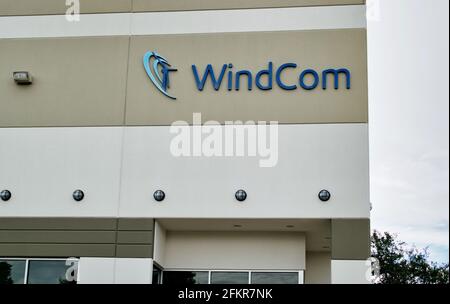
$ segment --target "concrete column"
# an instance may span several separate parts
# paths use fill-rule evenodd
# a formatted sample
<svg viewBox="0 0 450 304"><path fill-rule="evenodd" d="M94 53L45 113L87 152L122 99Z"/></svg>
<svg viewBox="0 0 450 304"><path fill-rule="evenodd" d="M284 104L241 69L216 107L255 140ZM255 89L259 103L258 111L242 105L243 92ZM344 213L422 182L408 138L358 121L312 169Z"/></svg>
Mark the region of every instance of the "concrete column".
<svg viewBox="0 0 450 304"><path fill-rule="evenodd" d="M370 283L368 273L370 273L370 264L367 260L370 256L370 219L332 219L332 240L331 283L336 284L366 284Z"/></svg>

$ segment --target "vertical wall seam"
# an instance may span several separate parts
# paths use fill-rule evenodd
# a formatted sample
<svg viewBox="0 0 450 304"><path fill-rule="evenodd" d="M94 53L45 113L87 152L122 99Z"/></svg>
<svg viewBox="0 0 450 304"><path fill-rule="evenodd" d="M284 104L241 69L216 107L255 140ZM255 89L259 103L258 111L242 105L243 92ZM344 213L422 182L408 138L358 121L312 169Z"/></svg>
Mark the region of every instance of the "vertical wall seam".
<svg viewBox="0 0 450 304"><path fill-rule="evenodd" d="M129 18L128 33L128 43L127 60L126 64L127 64L126 74L125 85L124 107L123 120L123 126L126 126L127 102L128 98L128 85L129 75L130 63L131 57L130 59L131 45L131 38L132 38L131 34L132 22L132 18L131 13Z"/></svg>
<svg viewBox="0 0 450 304"><path fill-rule="evenodd" d="M123 119L121 128L121 132L120 149L121 149L119 162L120 160L119 170L118 201L116 215L116 250L115 255L117 255L118 228L119 222L121 202L122 200L122 182L123 178L122 173L123 173L124 153L125 131L127 103L129 70L130 60L131 38L131 25L132 19L130 13L128 33L129 34L128 39L128 48L126 61L127 67L126 74L125 87L124 106Z"/></svg>
<svg viewBox="0 0 450 304"><path fill-rule="evenodd" d="M116 222L115 237L114 255L115 258L117 255L117 251L118 235L118 230L119 220L120 219L116 218Z"/></svg>

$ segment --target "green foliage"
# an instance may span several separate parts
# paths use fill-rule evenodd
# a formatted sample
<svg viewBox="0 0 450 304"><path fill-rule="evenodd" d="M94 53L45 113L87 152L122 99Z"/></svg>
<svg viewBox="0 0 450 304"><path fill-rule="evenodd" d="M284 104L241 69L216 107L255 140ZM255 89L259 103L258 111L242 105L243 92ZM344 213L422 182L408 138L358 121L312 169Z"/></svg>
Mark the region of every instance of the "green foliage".
<svg viewBox="0 0 450 304"><path fill-rule="evenodd" d="M383 233L375 231L372 236L372 257L378 259L379 263L379 277L377 283L382 284L449 284L449 264L445 264L441 265L433 262L428 262L429 254L427 248L420 250L416 248L409 248L405 243L400 241L393 235L387 232Z"/></svg>
<svg viewBox="0 0 450 304"><path fill-rule="evenodd" d="M0 284L13 284L13 281L11 277L11 272L12 266L5 262L0 262Z"/></svg>

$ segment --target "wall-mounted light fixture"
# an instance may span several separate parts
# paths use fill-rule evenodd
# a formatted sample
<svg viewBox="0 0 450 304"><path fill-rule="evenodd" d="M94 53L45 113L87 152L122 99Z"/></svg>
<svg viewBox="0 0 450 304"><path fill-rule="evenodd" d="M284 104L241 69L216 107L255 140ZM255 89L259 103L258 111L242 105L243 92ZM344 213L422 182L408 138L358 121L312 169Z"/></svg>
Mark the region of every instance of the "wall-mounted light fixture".
<svg viewBox="0 0 450 304"><path fill-rule="evenodd" d="M159 202L163 201L165 199L165 195L164 191L160 190L158 190L154 192L153 196L156 201Z"/></svg>
<svg viewBox="0 0 450 304"><path fill-rule="evenodd" d="M5 202L10 200L12 195L10 191L8 190L4 190L0 192L0 199L4 201L5 201Z"/></svg>
<svg viewBox="0 0 450 304"><path fill-rule="evenodd" d="M329 191L327 190L321 190L318 195L319 199L324 202L329 201L331 197L331 195Z"/></svg>
<svg viewBox="0 0 450 304"><path fill-rule="evenodd" d="M85 195L83 191L81 190L75 190L73 193L73 199L78 202L82 201L83 200Z"/></svg>
<svg viewBox="0 0 450 304"><path fill-rule="evenodd" d="M235 198L240 202L242 202L246 200L247 196L247 195L246 191L242 190L238 190L235 194Z"/></svg>
<svg viewBox="0 0 450 304"><path fill-rule="evenodd" d="M29 72L25 71L16 71L18 72L13 72L13 78L17 85L28 85L32 84L33 80L31 75Z"/></svg>

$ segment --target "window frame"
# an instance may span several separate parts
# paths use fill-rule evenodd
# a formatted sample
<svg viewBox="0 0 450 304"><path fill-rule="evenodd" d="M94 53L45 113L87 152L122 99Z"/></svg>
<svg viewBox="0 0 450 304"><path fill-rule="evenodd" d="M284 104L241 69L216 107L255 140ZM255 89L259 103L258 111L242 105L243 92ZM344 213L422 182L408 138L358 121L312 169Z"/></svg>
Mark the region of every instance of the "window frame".
<svg viewBox="0 0 450 304"><path fill-rule="evenodd" d="M272 270L262 269L253 270L243 269L225 269L227 270L219 269L200 269L178 268L163 268L162 271L161 282L163 282L164 272L208 272L208 281L207 285L215 285L211 283L211 275L213 272L238 273L248 273L248 283L246 284L253 285L257 285L252 283L252 273L298 273L298 285L304 284L304 275L305 271L304 269L298 270L276 270L270 269Z"/></svg>
<svg viewBox="0 0 450 304"><path fill-rule="evenodd" d="M0 262L3 261L25 261L25 267L23 284L28 285L29 269L30 260L31 261L59 261L76 260L79 264L80 258L78 257L56 258L21 258L13 257L15 258L4 257L0 257ZM78 281L78 276L79 272L77 272L77 283Z"/></svg>

